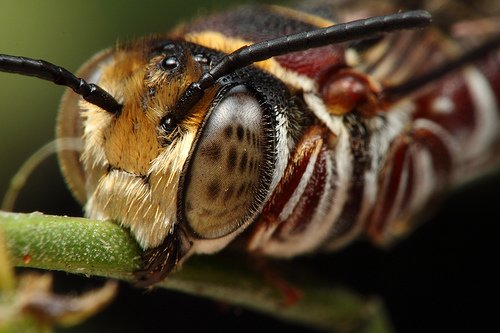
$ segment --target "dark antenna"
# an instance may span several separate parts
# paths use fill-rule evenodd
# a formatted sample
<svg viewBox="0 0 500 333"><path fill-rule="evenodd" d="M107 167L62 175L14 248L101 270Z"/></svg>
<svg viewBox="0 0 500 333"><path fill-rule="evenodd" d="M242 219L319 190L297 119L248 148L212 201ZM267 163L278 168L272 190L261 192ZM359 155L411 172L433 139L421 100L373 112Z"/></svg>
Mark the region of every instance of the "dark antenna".
<svg viewBox="0 0 500 333"><path fill-rule="evenodd" d="M116 114L121 110L122 105L117 102L114 97L98 86L94 84L90 84L81 78L78 78L70 72L63 68L42 60L38 60L17 56L6 55L0 54L0 71L31 76L50 81L58 85L66 86L70 88L76 93L80 95L87 101L111 113Z"/></svg>
<svg viewBox="0 0 500 333"><path fill-rule="evenodd" d="M202 75L199 81L191 84L180 98L173 113L164 118L164 128L173 129L176 125L203 96L205 90L213 86L219 78L259 61L266 60L273 57L298 51L349 41L372 38L382 34L404 29L411 29L427 26L431 21L431 15L426 11L419 10L374 17L343 23L328 27L269 40L243 47L226 56L208 72Z"/></svg>

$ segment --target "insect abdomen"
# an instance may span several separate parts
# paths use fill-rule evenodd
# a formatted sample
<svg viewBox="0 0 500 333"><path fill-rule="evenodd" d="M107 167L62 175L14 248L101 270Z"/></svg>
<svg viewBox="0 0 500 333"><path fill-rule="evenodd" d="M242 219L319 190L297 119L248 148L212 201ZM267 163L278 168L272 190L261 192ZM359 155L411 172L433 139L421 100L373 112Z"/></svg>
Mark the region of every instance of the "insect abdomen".
<svg viewBox="0 0 500 333"><path fill-rule="evenodd" d="M485 56L483 62L465 67L429 85L417 96L411 100L415 108L411 118L411 128L394 141L380 180L382 193L387 193L379 197L369 228L370 235L376 240L383 242L393 237L389 234L403 232L411 226L411 217L442 189L460 184L479 174L483 168L491 168L495 158L495 147L499 142L498 83L500 76L500 63L497 50L493 55ZM488 74L480 68L485 66L491 69Z"/></svg>

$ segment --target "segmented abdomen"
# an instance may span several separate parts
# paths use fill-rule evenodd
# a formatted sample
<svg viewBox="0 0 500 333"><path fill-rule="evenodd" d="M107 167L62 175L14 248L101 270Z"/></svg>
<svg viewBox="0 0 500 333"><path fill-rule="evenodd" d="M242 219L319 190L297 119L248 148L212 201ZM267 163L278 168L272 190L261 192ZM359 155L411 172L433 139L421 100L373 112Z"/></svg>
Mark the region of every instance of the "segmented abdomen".
<svg viewBox="0 0 500 333"><path fill-rule="evenodd" d="M250 244L250 249L278 256L290 256L322 248L333 249L343 245L365 230L375 242L385 244L412 229L443 191L480 174L481 170L494 166L498 146L500 127L498 107L498 81L500 77L500 59L498 52L478 65L471 65L437 81L416 94L398 101L387 110L369 118L362 118L354 112L335 119L341 130L336 133L329 132L319 139L305 132L303 140L314 142L317 148L316 159L302 158L301 163L308 163L309 169L296 167L291 178L310 179L298 199L287 198L292 191L297 196L296 187L285 182L282 188L278 187L256 226ZM330 147L327 142L332 140L334 135L336 144ZM299 142L297 150L304 150ZM285 198L286 203L276 204Z"/></svg>
<svg viewBox="0 0 500 333"><path fill-rule="evenodd" d="M311 177L318 173L327 184L317 184L310 181L292 209L294 202L291 198L284 205L288 214L276 204L296 188L284 190L278 187L255 228L249 244L250 249L278 256L291 256L320 248L331 249L338 248L365 231L376 243L386 244L411 230L432 208L433 203L444 191L468 180L498 163L498 149L500 133L500 49L487 55L476 63L472 63L443 77L408 95L380 107L370 116L362 116L355 110L340 116L326 115L329 105L320 106L316 103L309 103L310 108L324 121L337 143L324 151L320 149L314 163L313 172L306 172L296 168L297 175L288 177ZM397 85L429 71L457 55L457 47L434 30L422 33L411 32L389 37L364 54L365 58L356 68L380 84L382 88ZM310 138L323 148L330 139L324 137L320 140ZM332 169L323 172L326 164ZM302 149L299 143L296 149Z"/></svg>

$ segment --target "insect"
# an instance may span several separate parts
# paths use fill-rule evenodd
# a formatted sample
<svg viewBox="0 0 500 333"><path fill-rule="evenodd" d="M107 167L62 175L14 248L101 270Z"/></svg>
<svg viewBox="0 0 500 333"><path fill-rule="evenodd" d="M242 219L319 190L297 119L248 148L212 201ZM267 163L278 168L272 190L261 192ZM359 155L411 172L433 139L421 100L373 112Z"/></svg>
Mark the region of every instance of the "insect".
<svg viewBox="0 0 500 333"><path fill-rule="evenodd" d="M380 16L381 12L350 8L349 15L342 6L323 3L291 9L276 6L250 7L197 20L162 36L147 37L100 53L78 72L90 85L52 64L19 57L0 56L0 68L62 83L76 90L65 95L59 116L58 137L82 137L83 151L60 151L61 166L68 184L90 218L115 219L130 230L144 249L144 269L136 273L140 286L158 282L189 256L198 253L213 253L237 241L243 241L249 251L277 257L288 257L316 251L337 249L362 234L368 234L376 243L385 244L413 229L418 214L446 189L462 182L472 172L494 165L498 140L498 105L500 68L497 36L465 52L433 28L414 30L430 23L429 14L420 11ZM415 48L415 40L429 47ZM332 24L351 20L346 26ZM232 53L247 44L254 46ZM308 37L296 34L313 31ZM286 43L281 38L293 34ZM358 21L370 15L375 18Z"/></svg>

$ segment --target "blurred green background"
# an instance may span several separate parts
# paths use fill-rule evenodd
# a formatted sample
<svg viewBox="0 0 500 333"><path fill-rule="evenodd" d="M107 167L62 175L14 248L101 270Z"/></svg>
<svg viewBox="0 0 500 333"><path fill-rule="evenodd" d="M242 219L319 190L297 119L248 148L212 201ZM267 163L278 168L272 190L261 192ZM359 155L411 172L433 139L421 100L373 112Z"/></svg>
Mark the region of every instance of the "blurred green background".
<svg viewBox="0 0 500 333"><path fill-rule="evenodd" d="M320 265L331 279L364 295L380 295L385 302L397 331L405 332L474 330L480 325L497 325L495 308L486 305L490 299L496 301L499 292L497 267L500 239L500 213L498 209L500 194L500 175L496 175L458 192L445 202L436 215L409 238L388 251L377 249L366 243L358 243L335 254L302 259L312 265ZM128 1L13 1L0 0L0 52L44 59L74 71L95 53L119 40L127 40L150 33L166 31L179 22L244 1ZM72 331L133 332L180 331L202 329L209 331L275 329L291 331L308 331L304 328L288 324L241 309L168 291L157 291L149 293L123 285L120 295L114 305L83 326ZM0 196L4 193L9 180L22 163L36 150L54 137L54 127L59 102L64 89L50 83L32 78L0 73ZM59 172L55 157L40 166L30 178L16 205L16 210L28 212L37 210L55 214L81 214L81 210L66 189ZM90 288L95 282L85 278L56 274L57 289L61 291Z"/></svg>

